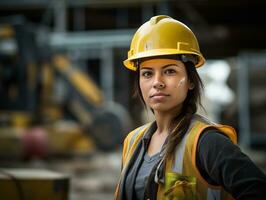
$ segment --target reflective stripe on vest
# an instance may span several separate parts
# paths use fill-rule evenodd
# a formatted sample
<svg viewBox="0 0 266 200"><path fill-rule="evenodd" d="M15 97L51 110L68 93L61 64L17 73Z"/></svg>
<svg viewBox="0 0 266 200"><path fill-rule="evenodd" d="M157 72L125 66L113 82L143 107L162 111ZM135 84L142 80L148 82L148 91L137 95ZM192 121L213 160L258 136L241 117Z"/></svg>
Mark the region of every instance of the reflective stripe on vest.
<svg viewBox="0 0 266 200"><path fill-rule="evenodd" d="M220 200L221 198L221 190L219 190L208 188L207 193L207 200Z"/></svg>
<svg viewBox="0 0 266 200"><path fill-rule="evenodd" d="M126 155L125 158L125 163L124 161L123 165L126 165L128 161L129 161L131 157L134 152L137 145L137 144L142 137L139 136L143 136L147 129L151 124L152 123L147 123L149 124L146 124L138 128L132 133L131 138L129 138L127 151L125 155Z"/></svg>
<svg viewBox="0 0 266 200"><path fill-rule="evenodd" d="M187 143L187 139L190 131L191 131L191 129L194 125L196 121L194 116L194 118L191 121L191 125L189 127L187 132L184 137L178 145L176 149L175 155L174 158L174 163L172 168L173 172L180 173L184 172L183 171L183 159L185 152L184 154L186 143Z"/></svg>
<svg viewBox="0 0 266 200"><path fill-rule="evenodd" d="M172 168L173 171L177 173L182 173L183 169L183 159L185 148L186 143L188 135L189 134L186 134L178 146L175 153L175 157L174 157L175 159L174 164Z"/></svg>
<svg viewBox="0 0 266 200"><path fill-rule="evenodd" d="M146 128L147 128L149 124L146 124L138 128L137 129L131 138L129 142L128 150L129 148L130 150L132 146L135 141L137 136Z"/></svg>

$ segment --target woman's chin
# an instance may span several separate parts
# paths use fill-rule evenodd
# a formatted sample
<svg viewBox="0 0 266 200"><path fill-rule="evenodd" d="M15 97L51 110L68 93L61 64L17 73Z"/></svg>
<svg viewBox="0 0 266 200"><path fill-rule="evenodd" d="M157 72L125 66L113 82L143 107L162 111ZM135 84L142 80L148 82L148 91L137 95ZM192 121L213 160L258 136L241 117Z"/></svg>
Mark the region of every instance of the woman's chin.
<svg viewBox="0 0 266 200"><path fill-rule="evenodd" d="M158 105L159 104L151 106L151 110L152 108L154 112L165 112L170 110L171 108L168 107L170 106L160 104Z"/></svg>
<svg viewBox="0 0 266 200"><path fill-rule="evenodd" d="M163 113L168 112L169 114L172 113L176 113L180 112L181 108L180 106L172 106L168 104L154 104L150 106L149 106L154 112Z"/></svg>

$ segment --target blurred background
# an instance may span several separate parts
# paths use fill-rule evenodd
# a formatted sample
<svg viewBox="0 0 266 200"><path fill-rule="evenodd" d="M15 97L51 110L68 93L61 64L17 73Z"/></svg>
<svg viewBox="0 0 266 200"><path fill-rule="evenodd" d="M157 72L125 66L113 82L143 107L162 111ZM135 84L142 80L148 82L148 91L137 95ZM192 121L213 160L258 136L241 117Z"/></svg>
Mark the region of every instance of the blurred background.
<svg viewBox="0 0 266 200"><path fill-rule="evenodd" d="M198 70L205 85L203 104L206 111L202 109L200 113L218 122L234 126L238 134L240 148L266 173L266 16L265 12L266 2L262 0L236 0L232 1L216 0L22 0L0 0L0 198L4 200L58 199L81 200L86 199L90 200L113 199L114 189L119 177L122 141L127 133L134 128L152 119L151 115L137 99L132 98L134 85L134 74L124 68L122 62L126 58L132 36L140 25L155 15L166 14L187 24L197 36L203 54L207 60L206 65Z"/></svg>

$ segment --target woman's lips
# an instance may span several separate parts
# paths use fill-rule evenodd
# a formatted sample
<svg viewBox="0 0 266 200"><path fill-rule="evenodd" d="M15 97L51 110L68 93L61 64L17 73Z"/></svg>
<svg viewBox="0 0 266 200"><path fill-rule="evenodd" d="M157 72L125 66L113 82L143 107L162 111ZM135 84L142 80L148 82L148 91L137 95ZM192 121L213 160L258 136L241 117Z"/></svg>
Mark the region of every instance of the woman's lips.
<svg viewBox="0 0 266 200"><path fill-rule="evenodd" d="M156 93L152 95L151 94L150 98L156 100L162 100L170 95L163 93Z"/></svg>

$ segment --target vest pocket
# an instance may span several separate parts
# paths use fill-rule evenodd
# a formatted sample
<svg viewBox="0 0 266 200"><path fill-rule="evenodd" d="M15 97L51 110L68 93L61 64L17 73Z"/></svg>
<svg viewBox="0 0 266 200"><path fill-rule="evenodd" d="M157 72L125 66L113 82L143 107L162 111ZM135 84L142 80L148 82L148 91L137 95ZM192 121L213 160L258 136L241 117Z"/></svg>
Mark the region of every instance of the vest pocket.
<svg viewBox="0 0 266 200"><path fill-rule="evenodd" d="M190 176L185 176L181 174L177 173L166 173L165 176L165 185L164 200L192 200L196 199L196 177Z"/></svg>

